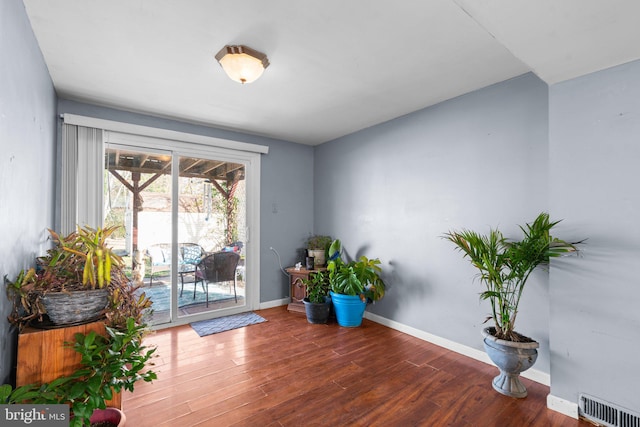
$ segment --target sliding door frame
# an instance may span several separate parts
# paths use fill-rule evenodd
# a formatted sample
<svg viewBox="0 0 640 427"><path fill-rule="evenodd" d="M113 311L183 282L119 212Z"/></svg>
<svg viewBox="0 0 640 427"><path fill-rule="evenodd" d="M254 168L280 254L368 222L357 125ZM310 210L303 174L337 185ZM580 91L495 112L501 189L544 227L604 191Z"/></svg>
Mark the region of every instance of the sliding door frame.
<svg viewBox="0 0 640 427"><path fill-rule="evenodd" d="M177 141L110 131L104 131L104 147L118 146L133 150L146 150L167 152L172 154L172 249L172 265L177 266L178 216L178 196L179 161L181 157L192 157L228 161L245 165L246 195L246 221L247 225L245 246L247 263L246 268L246 288L245 305L217 310L200 314L178 316L178 291L176 286L172 287L171 292L172 309L170 323L156 325L158 329L205 319L242 312L259 308L260 285L259 280L260 250L259 228L260 220L260 196L260 154L238 151L225 148L205 146ZM172 283L178 283L178 268L172 268Z"/></svg>

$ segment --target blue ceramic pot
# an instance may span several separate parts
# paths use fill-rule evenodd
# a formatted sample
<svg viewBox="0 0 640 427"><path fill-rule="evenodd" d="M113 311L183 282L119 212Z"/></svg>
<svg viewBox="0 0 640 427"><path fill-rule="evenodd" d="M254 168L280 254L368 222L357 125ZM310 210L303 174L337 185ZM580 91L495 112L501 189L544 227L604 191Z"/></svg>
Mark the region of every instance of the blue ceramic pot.
<svg viewBox="0 0 640 427"><path fill-rule="evenodd" d="M364 312L366 308L366 302L363 302L358 295L354 296L334 293L330 291L331 298L334 308L337 321L340 326L347 327L357 327L361 325Z"/></svg>

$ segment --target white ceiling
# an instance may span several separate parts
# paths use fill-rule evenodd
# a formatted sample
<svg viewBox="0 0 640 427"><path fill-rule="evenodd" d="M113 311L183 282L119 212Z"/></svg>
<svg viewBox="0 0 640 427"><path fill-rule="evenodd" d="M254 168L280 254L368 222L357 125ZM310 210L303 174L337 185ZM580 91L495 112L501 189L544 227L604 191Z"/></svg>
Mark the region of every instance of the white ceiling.
<svg viewBox="0 0 640 427"><path fill-rule="evenodd" d="M640 0L216 0L23 0L59 97L311 145L316 145L532 70L549 85L640 58ZM244 86L229 80L213 57L225 44L244 44L267 54L271 64L259 80Z"/></svg>

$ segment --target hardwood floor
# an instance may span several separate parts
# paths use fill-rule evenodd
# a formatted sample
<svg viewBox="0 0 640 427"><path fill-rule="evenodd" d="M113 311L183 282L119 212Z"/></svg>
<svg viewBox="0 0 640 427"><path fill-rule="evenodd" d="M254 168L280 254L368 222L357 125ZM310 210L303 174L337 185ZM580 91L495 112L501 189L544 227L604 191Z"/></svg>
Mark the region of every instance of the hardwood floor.
<svg viewBox="0 0 640 427"><path fill-rule="evenodd" d="M123 404L128 426L259 426L263 427L292 426L533 426L585 427L592 424L565 416L545 408L549 388L524 378L530 396L525 399L515 399L503 396L492 389L491 382L498 369L367 320L358 328L341 328L337 324L309 325L304 315L289 313L284 306L256 312L269 321L260 324L200 338L188 325L159 331L148 337L145 343L158 346L154 369L159 378L152 383L138 383L133 394L124 393Z"/></svg>

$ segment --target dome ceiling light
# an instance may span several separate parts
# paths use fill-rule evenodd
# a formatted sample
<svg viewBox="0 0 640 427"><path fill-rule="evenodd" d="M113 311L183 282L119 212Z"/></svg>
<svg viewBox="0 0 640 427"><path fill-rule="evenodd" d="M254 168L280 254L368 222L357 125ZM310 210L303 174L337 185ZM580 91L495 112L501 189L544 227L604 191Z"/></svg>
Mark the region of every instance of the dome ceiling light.
<svg viewBox="0 0 640 427"><path fill-rule="evenodd" d="M258 79L269 65L268 57L262 53L243 45L227 45L218 52L215 57L228 76L233 80L243 84L252 82Z"/></svg>

